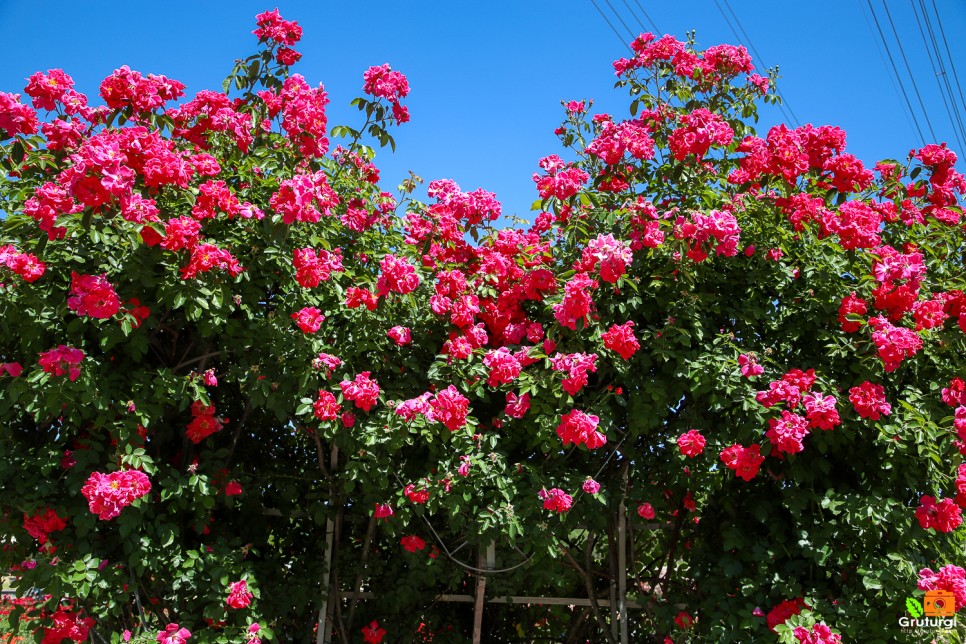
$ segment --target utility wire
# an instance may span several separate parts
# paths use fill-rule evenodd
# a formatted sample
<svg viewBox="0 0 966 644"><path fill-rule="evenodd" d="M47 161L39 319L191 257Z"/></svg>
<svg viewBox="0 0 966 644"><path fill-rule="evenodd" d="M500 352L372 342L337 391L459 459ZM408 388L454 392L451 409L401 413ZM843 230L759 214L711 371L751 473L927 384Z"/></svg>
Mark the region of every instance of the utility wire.
<svg viewBox="0 0 966 644"><path fill-rule="evenodd" d="M614 34L617 39L621 42L622 46L629 47L628 43L624 41L624 38L623 38L607 16L601 9L595 0L591 0L592 3L602 17L610 28Z"/></svg>
<svg viewBox="0 0 966 644"><path fill-rule="evenodd" d="M859 5L870 32L873 36L873 39L883 67L887 67L887 63L885 54L879 40L874 38L874 32L872 23L860 0ZM893 88L897 100L901 100L900 90L893 75L888 75L889 81ZM911 131L915 128L913 121L908 110L902 110Z"/></svg>
<svg viewBox="0 0 966 644"><path fill-rule="evenodd" d="M947 75L944 70L942 61L939 57L939 52L935 35L928 21L928 16L925 12L925 7L921 0L919 4L926 19L929 35L928 40L915 0L910 0L927 53L932 70L936 78L946 111L949 116L951 124L958 143L959 149L963 149L963 139L961 135L963 131L963 124L956 106ZM932 50L936 50L938 61L933 59ZM947 90L953 102L951 106L946 94Z"/></svg>
<svg viewBox="0 0 966 644"><path fill-rule="evenodd" d="M949 63L949 68L953 73L953 77L960 97L960 101L964 109L966 109L966 99L959 81L958 76L944 31L935 0L932 3L936 17L936 21L938 25L941 37L943 41ZM957 114L960 107L956 106ZM964 138L966 138L966 132L964 132ZM925 15L925 7L923 9ZM937 55L939 53L937 49ZM955 102L953 98L954 106Z"/></svg>
<svg viewBox="0 0 966 644"><path fill-rule="evenodd" d="M625 6L638 24L640 25L642 32L648 31L647 27L643 23L638 17L636 13L627 1L628 0L622 0Z"/></svg>
<svg viewBox="0 0 966 644"><path fill-rule="evenodd" d="M612 11L628 33L632 41L636 37L633 31L629 28L627 24L624 20L620 13L615 10L610 0L604 0L610 9Z"/></svg>
<svg viewBox="0 0 966 644"><path fill-rule="evenodd" d="M736 25L744 37L744 41L748 43L758 63L763 70L767 69L767 65L755 46L751 38L745 30L738 16L734 11L730 4L729 0L724 0L725 6L733 17ZM801 124L790 104L786 101L784 95L777 89L777 82L775 90L781 101L780 106L784 115L786 106L791 117L790 121L800 128ZM721 8L719 5L719 12Z"/></svg>
<svg viewBox="0 0 966 644"><path fill-rule="evenodd" d="M715 4L738 43L744 41L734 26L718 0L714 0ZM787 122L792 123L793 119L790 115L786 108L784 100L779 101L779 108ZM759 57L759 65L761 61Z"/></svg>
<svg viewBox="0 0 966 644"><path fill-rule="evenodd" d="M888 58L895 78L905 102L908 112L911 117L922 144L925 145L925 140L917 118L900 77L889 47L883 33L874 9L870 0L866 0L869 9Z"/></svg>
<svg viewBox="0 0 966 644"><path fill-rule="evenodd" d="M906 57L902 43L895 26L886 1L881 0L900 51L901 56L911 80L913 88L921 108L932 139L936 141L936 136L930 121L928 113L921 96L913 73Z"/></svg>
<svg viewBox="0 0 966 644"><path fill-rule="evenodd" d="M644 8L639 0L635 0L635 2L640 9L643 14L648 22L653 28L653 32L655 35L660 34L660 30L656 23L652 19Z"/></svg>

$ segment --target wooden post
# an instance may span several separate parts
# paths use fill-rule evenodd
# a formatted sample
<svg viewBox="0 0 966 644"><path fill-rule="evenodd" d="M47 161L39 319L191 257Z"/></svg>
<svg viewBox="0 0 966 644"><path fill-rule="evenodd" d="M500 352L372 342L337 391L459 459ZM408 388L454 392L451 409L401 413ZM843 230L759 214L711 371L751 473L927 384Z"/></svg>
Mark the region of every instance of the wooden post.
<svg viewBox="0 0 966 644"><path fill-rule="evenodd" d="M626 507L623 499L619 506L617 531L618 535L618 616L620 626L620 644L629 644L629 635L627 617L626 592L627 572L627 557L626 546L627 542L626 529Z"/></svg>
<svg viewBox="0 0 966 644"><path fill-rule="evenodd" d="M610 627L612 641L616 641L619 636L619 608L617 588L617 579L620 573L619 567L619 563L615 554L616 529L614 523L614 515L611 515L612 519L608 531L608 547L607 552L608 570L610 574L609 589L609 605Z"/></svg>
<svg viewBox="0 0 966 644"><path fill-rule="evenodd" d="M478 577L475 599L473 635L472 644L481 644L482 640L482 619L485 600L486 575L482 573L477 573ZM478 568L487 570L491 570L495 568L495 542L491 542L487 547L485 559L481 552L478 556Z"/></svg>
<svg viewBox="0 0 966 644"><path fill-rule="evenodd" d="M333 548L335 532L334 520L330 517L326 522L326 539L325 562L322 581L322 597L320 609L318 614L316 644L330 644L331 638L327 623L330 577L333 555ZM334 472L338 462L338 447L332 446L330 461L330 472ZM337 595L335 601L340 601Z"/></svg>

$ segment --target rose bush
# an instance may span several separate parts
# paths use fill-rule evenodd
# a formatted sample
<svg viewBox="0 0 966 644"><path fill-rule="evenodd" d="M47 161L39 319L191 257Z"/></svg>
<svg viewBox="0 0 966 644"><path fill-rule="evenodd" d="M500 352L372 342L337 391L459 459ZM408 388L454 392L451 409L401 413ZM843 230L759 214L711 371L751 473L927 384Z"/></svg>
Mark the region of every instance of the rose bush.
<svg viewBox="0 0 966 644"><path fill-rule="evenodd" d="M371 143L395 148L390 129L409 121L407 79L384 64L364 73L359 127L327 124L325 90L290 72L302 28L271 11L257 16L258 52L237 64L220 92L203 90L187 101L181 82L121 67L100 85L101 106L93 106L62 69L36 73L21 94L0 93L0 208L0 416L3 564L14 571L18 592L41 589L41 601L14 605L7 620L45 642L140 638L161 641L306 641L331 590L374 594L328 604L328 623L341 641L465 641L472 627L471 604L437 603L439 593L473 594L474 552L498 545L487 594L591 596L593 607L489 606L484 629L493 642L531 634L572 641L611 639L615 614L597 605L616 569L617 539L626 538L633 641L788 641L893 641L905 596L961 581L966 499L966 337L964 229L958 198L966 189L954 152L935 144L868 168L845 150L845 132L833 126L772 127L763 139L754 134L758 103L778 100L741 46L695 50L693 43L644 33L614 68L632 100L627 118L591 113L586 101L571 101L557 133L571 156L540 159L533 219L509 228L495 195L441 178L428 183L429 204L416 201L417 175L384 192ZM325 571L327 524L334 529L335 560ZM614 517L635 506L637 516L619 533Z"/></svg>

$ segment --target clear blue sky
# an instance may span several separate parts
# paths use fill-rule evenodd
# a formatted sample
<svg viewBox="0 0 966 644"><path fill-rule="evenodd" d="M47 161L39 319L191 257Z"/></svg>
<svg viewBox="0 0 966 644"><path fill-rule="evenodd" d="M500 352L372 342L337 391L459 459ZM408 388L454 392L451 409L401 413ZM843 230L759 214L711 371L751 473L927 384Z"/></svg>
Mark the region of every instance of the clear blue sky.
<svg viewBox="0 0 966 644"><path fill-rule="evenodd" d="M642 6L662 31L683 38L693 28L702 47L720 43L749 44L733 35L713 0L674 1L596 0L623 36L620 41L589 0L561 0L553 2L459 2L278 2L281 15L304 26L303 60L293 68L313 84L323 83L331 96L330 124L358 124L347 102L361 93L361 74L368 66L387 62L408 76L412 89L408 101L413 120L396 131L397 154L381 153L378 159L385 187L394 187L410 168L427 179L454 178L466 191L480 187L496 192L506 212L526 216L536 194L530 179L541 156L561 151L553 130L562 118L560 99L596 98L595 109L626 118L628 101L613 86L612 60L624 55L629 37L612 7L635 34L641 32ZM101 79L123 64L142 72L163 74L187 83L189 96L203 88L217 89L235 60L255 50L254 15L277 5L273 2L202 0L155 3L53 2L0 0L0 19L8 61L0 69L0 90L21 92L30 73L60 66L75 78L77 88L94 99ZM867 20L866 0L791 2L733 0L729 3L766 64L781 66L780 88L800 123L840 125L848 132L848 149L870 164L881 157L899 157L920 144ZM904 82L927 140L946 141L962 156L909 1L889 0L889 6L935 134L931 137L908 76ZM935 0L962 87L966 91L966 1ZM906 72L880 0L872 0L901 73ZM759 133L784 118L775 108L764 111ZM933 0L923 0L931 13Z"/></svg>

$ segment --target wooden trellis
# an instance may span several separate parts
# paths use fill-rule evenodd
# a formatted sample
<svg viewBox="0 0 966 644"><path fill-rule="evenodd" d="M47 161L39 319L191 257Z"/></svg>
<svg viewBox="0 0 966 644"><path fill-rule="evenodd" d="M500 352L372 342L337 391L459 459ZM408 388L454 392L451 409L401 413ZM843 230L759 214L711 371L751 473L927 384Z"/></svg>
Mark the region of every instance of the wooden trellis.
<svg viewBox="0 0 966 644"><path fill-rule="evenodd" d="M626 508L623 502L619 506L616 529L618 558L616 579L611 580L610 599L604 598L545 596L515 595L486 597L487 572L475 573L477 580L474 594L443 594L436 596L435 602L474 603L473 635L472 644L479 644L482 640L483 611L486 604L522 604L555 605L590 607L594 606L611 609L611 635L622 644L629 644L628 609L643 609L639 603L627 600L627 530ZM330 588L330 570L334 553L335 521L330 518L327 523L325 565L323 580L324 597L319 611L316 644L330 644L332 635L330 627L332 606L335 601L376 599L378 594L367 591L344 592L336 588ZM491 542L484 552L478 554L478 569L485 571L496 571L496 544Z"/></svg>

